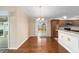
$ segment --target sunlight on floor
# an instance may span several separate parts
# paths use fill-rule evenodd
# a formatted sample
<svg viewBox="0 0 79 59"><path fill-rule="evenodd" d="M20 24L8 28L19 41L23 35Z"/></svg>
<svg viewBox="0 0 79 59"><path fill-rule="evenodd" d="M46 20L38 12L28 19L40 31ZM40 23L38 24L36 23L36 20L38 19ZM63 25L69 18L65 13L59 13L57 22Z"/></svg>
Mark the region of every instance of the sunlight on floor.
<svg viewBox="0 0 79 59"><path fill-rule="evenodd" d="M38 45L40 48L41 44L41 42L42 38L41 40L40 36L37 37L38 41Z"/></svg>
<svg viewBox="0 0 79 59"><path fill-rule="evenodd" d="M37 36L39 37L37 37L38 41L38 46L42 47L40 46L45 45L46 45L46 43L47 39L44 37Z"/></svg>

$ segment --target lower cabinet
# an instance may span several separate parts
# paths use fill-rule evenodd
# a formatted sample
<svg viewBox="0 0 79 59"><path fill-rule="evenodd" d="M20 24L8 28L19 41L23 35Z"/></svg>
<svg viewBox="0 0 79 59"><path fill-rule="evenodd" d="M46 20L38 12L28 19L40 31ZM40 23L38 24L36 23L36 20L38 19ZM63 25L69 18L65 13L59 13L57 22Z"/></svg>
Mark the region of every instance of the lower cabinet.
<svg viewBox="0 0 79 59"><path fill-rule="evenodd" d="M64 33L64 31L58 31L58 40L59 44L60 44L70 52L79 52L79 38L73 35L67 34L69 33Z"/></svg>

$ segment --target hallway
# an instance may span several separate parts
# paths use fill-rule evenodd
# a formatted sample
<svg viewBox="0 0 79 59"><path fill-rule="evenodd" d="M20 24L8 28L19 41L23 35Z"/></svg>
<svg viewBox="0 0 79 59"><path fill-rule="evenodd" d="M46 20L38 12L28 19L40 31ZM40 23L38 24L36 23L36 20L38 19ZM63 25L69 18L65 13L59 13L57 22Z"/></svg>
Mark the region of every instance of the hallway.
<svg viewBox="0 0 79 59"><path fill-rule="evenodd" d="M48 37L44 38L45 37L40 38L39 36L39 38L35 37L30 37L19 49L15 50L9 50L6 52L11 53L68 53L68 51L62 47L62 46L57 43L57 41L52 38Z"/></svg>

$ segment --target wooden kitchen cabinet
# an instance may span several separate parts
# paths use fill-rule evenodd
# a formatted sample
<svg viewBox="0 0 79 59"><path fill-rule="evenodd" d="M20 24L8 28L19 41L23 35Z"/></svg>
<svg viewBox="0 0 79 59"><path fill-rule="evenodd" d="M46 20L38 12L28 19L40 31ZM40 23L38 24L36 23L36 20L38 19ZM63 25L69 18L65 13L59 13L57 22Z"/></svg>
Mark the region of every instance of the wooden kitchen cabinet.
<svg viewBox="0 0 79 59"><path fill-rule="evenodd" d="M51 22L51 37L52 37L56 38L54 37L58 38L58 31L59 27L65 26L64 25L64 20L54 19L52 19Z"/></svg>

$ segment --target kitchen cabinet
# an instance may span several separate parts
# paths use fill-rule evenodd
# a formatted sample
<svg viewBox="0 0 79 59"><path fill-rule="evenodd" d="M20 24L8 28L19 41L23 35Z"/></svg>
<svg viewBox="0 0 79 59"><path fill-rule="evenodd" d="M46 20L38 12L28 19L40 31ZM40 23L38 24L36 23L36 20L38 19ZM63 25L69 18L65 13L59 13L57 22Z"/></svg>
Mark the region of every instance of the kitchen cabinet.
<svg viewBox="0 0 79 59"><path fill-rule="evenodd" d="M60 44L70 52L79 52L79 37L78 36L74 36L72 33L72 35L68 33L70 32L63 30L59 30L58 33L58 40L59 44Z"/></svg>
<svg viewBox="0 0 79 59"><path fill-rule="evenodd" d="M65 22L64 24L64 20L54 19L52 19L51 22L51 37L56 38L58 38L58 31L59 27L60 27L64 26Z"/></svg>

